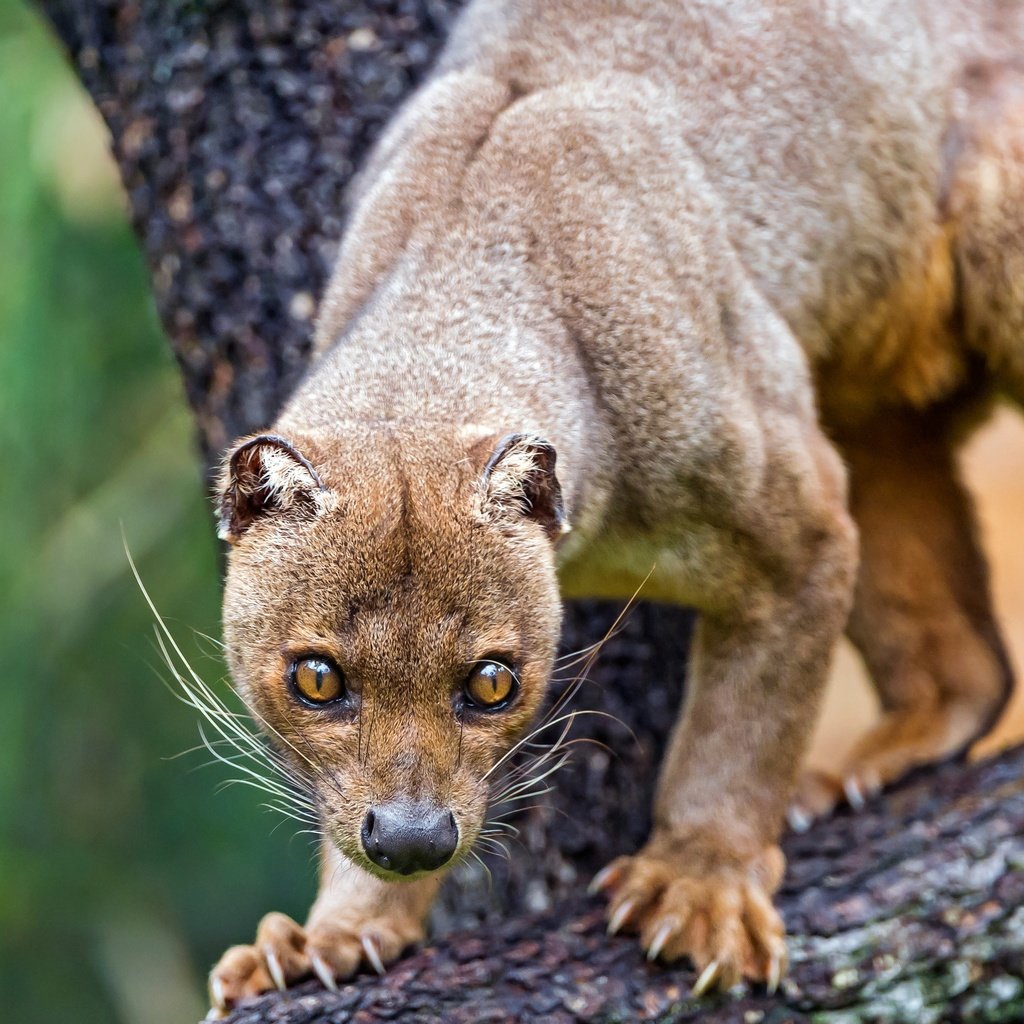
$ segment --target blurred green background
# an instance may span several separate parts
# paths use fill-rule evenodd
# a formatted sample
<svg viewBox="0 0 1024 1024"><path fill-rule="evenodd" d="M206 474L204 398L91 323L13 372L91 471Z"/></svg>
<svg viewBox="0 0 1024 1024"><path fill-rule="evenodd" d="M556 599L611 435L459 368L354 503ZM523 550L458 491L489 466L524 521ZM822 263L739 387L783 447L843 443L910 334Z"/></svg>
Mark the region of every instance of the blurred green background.
<svg viewBox="0 0 1024 1024"><path fill-rule="evenodd" d="M290 824L262 809L260 795L239 785L217 792L227 773L201 753L170 759L198 742L196 717L161 682L150 614L129 570L122 544L122 528L149 592L202 675L223 688L224 668L213 645L196 634L219 635L217 552L190 421L177 371L157 322L142 257L129 228L102 126L39 16L15 0L0 0L0 437L3 528L0 532L0 663L3 667L0 739L0 1017L18 1024L55 1021L183 1024L205 1013L204 974L226 945L250 939L261 912L278 908L302 917L314 889L311 850Z"/></svg>

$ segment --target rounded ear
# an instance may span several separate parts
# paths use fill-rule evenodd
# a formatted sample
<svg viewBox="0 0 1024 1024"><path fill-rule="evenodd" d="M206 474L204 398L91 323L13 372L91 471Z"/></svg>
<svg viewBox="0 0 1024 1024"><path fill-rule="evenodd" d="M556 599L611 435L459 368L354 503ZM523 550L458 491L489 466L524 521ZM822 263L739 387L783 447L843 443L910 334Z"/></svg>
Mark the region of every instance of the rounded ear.
<svg viewBox="0 0 1024 1024"><path fill-rule="evenodd" d="M543 527L554 542L571 530L565 513L561 487L555 473L556 451L552 444L539 436L522 433L508 434L498 442L484 467L481 478L481 511L487 518L497 522L509 522L524 518L533 520Z"/></svg>
<svg viewBox="0 0 1024 1024"><path fill-rule="evenodd" d="M309 460L300 453L291 442L277 435L261 434L243 440L226 457L221 474L218 503L218 536L233 545L256 520L276 510L288 508L304 503L315 504L317 495L328 492L320 476Z"/></svg>

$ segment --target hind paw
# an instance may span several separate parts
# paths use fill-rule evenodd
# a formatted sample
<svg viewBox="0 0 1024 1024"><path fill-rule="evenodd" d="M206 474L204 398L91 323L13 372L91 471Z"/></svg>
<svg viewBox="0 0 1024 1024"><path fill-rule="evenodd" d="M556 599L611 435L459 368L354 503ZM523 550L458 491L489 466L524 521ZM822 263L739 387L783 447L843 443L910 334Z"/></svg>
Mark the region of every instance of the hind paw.
<svg viewBox="0 0 1024 1024"><path fill-rule="evenodd" d="M794 832L806 831L814 820L828 816L837 807L844 804L856 811L860 810L884 788L897 782L914 769L942 762L963 753L978 733L977 714L970 708L948 707L910 712L890 711L861 738L836 774L809 770L802 773L787 813L787 819Z"/></svg>

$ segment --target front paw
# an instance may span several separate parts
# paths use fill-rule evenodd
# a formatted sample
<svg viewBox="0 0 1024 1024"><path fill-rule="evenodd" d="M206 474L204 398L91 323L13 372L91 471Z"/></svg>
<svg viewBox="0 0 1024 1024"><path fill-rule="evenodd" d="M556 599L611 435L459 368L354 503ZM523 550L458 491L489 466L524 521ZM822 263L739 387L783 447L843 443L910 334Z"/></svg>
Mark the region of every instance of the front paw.
<svg viewBox="0 0 1024 1024"><path fill-rule="evenodd" d="M637 932L649 960L673 961L689 956L699 974L693 990L697 996L713 988L729 989L744 977L764 982L774 992L785 970L787 958L783 924L770 899L781 878L784 862L780 849L771 845L760 856L744 861L708 843L657 833L637 855L617 859L594 878L591 890L609 892L609 933L625 929Z"/></svg>
<svg viewBox="0 0 1024 1024"><path fill-rule="evenodd" d="M396 960L406 948L423 939L423 926L409 917L379 917L362 920L319 920L304 928L282 913L270 913L261 920L254 945L235 946L226 951L209 976L211 1018L216 1019L243 1000L276 988L282 990L302 979L316 975L327 988L336 989L338 981L350 978L363 965L384 974L386 965Z"/></svg>

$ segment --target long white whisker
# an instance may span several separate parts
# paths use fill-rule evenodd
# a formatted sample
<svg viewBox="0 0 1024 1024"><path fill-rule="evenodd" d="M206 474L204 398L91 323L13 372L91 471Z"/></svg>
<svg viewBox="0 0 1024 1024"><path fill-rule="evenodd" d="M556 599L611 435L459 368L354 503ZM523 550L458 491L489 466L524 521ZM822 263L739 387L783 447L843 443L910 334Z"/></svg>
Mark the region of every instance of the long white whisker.
<svg viewBox="0 0 1024 1024"><path fill-rule="evenodd" d="M505 847L499 844L488 841L482 838L480 841L484 849L489 850L493 853L502 857L510 862L511 858L510 851Z"/></svg>
<svg viewBox="0 0 1024 1024"><path fill-rule="evenodd" d="M568 752L548 766L538 775L530 777L498 795L495 799L495 803L507 803L541 783L565 765L572 755Z"/></svg>
<svg viewBox="0 0 1024 1024"><path fill-rule="evenodd" d="M301 824L319 826L319 816L309 790L309 780L267 744L264 738L246 725L255 718L270 732L275 734L319 775L317 766L251 708L248 715L232 710L192 667L155 605L142 580L125 540L125 551L132 574L155 620L155 639L158 650L177 687L173 686L160 672L156 673L176 698L197 712L202 719L199 729L202 745L214 760L230 767L242 776L227 780L227 784L243 784L266 793L273 798L266 806ZM207 736L203 723L214 731L215 737Z"/></svg>
<svg viewBox="0 0 1024 1024"><path fill-rule="evenodd" d="M522 815L531 810L548 808L548 804L538 803L522 807L513 807L500 814L491 815L486 820L485 825L494 827L500 830L510 830L518 833L519 829L507 821L503 820L509 817ZM544 795L549 792L553 792L555 788L549 786L536 795Z"/></svg>
<svg viewBox="0 0 1024 1024"><path fill-rule="evenodd" d="M582 712L575 710L550 721L544 722L525 737L513 745L484 775L485 780L521 748L524 742L534 738L540 733L561 723L568 721L570 725L573 719Z"/></svg>
<svg viewBox="0 0 1024 1024"><path fill-rule="evenodd" d="M199 712L209 725L216 730L222 741L230 745L241 755L261 765L268 764L281 772L282 766L260 738L246 729L231 715L226 716L221 713L222 705L217 697L208 688L209 700L203 700L201 695L194 691L169 660L169 654L158 633L157 641L161 651L168 660L168 666L175 675L187 697L182 697L183 702ZM220 760L224 760L224 756L211 745L201 727L200 734L208 751Z"/></svg>
<svg viewBox="0 0 1024 1024"><path fill-rule="evenodd" d="M554 662L559 672L567 670L585 661L593 653L599 652L602 647L621 632L624 624L617 619L602 638L584 647L560 656Z"/></svg>
<svg viewBox="0 0 1024 1024"><path fill-rule="evenodd" d="M125 540L124 548L133 575L147 604L155 618L158 627L194 681L195 685L206 695L212 696L216 702L216 697L207 685L192 668L156 607L143 583ZM266 729L288 746L313 769L314 773L320 773L317 765L260 715L254 708L248 707L249 713Z"/></svg>
<svg viewBox="0 0 1024 1024"><path fill-rule="evenodd" d="M311 802L300 792L294 792L291 788L272 778L268 778L236 759L232 760L224 756L218 751L208 747L209 752L218 761L236 770L242 771L259 788L272 795L287 798L294 798L307 806L312 806ZM200 735L204 736L202 726L199 726Z"/></svg>
<svg viewBox="0 0 1024 1024"><path fill-rule="evenodd" d="M557 742L546 748L540 753L519 765L504 776L503 781L503 788L499 789L491 798L495 801L499 795L510 791L514 787L526 781L524 777L528 777L544 764L557 755L569 750L578 745L593 745L603 749L608 749L606 744L595 738L585 736L567 739L563 737Z"/></svg>
<svg viewBox="0 0 1024 1024"><path fill-rule="evenodd" d="M488 866L476 851L477 850L470 850L469 852L472 857L477 860L487 875L489 892L493 885L493 876Z"/></svg>

